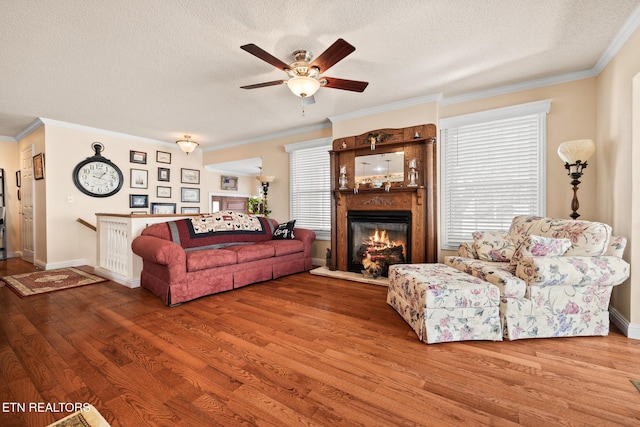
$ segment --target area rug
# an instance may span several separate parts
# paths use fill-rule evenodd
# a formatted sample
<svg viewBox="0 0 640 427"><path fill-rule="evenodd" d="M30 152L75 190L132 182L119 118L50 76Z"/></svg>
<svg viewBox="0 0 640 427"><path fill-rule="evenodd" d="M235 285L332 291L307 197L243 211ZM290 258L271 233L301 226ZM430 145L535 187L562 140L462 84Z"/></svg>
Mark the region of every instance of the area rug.
<svg viewBox="0 0 640 427"><path fill-rule="evenodd" d="M67 289L103 282L107 280L101 277L93 275L75 268L65 268L61 269L25 273L2 277L1 279L8 284L10 288L23 297L47 293Z"/></svg>
<svg viewBox="0 0 640 427"><path fill-rule="evenodd" d="M88 410L82 410L74 413L52 424L46 427L110 427L110 425L92 405L88 405Z"/></svg>

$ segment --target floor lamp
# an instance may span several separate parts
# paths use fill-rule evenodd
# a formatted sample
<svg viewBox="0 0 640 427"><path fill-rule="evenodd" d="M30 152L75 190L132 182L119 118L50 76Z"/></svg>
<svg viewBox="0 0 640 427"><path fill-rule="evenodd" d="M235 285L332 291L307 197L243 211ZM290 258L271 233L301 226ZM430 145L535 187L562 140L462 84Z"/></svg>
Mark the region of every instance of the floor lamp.
<svg viewBox="0 0 640 427"><path fill-rule="evenodd" d="M262 187L262 191L264 200L262 206L262 214L266 217L268 217L270 212L268 209L267 198L268 191L270 183L274 181L275 177L271 176L260 175L255 178L261 183Z"/></svg>
<svg viewBox="0 0 640 427"><path fill-rule="evenodd" d="M577 212L579 205L577 194L578 187L583 171L587 166L587 160L595 153L595 146L593 141L589 139L575 140L564 142L558 147L558 155L565 163L565 167L568 171L568 175L572 178L571 184L573 187L573 198L571 204L572 214L571 212L570 217L575 220L580 216Z"/></svg>

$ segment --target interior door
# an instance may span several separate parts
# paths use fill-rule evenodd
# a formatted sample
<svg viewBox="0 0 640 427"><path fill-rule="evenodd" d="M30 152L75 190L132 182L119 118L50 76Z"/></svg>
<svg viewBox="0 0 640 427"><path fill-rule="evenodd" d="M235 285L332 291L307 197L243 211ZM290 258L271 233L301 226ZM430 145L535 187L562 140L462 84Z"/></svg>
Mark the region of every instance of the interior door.
<svg viewBox="0 0 640 427"><path fill-rule="evenodd" d="M33 161L32 162L33 152L33 147L29 146L21 151L20 157L21 171L21 184L20 193L21 197L20 204L22 247L22 259L31 263L35 263L34 201L34 196Z"/></svg>

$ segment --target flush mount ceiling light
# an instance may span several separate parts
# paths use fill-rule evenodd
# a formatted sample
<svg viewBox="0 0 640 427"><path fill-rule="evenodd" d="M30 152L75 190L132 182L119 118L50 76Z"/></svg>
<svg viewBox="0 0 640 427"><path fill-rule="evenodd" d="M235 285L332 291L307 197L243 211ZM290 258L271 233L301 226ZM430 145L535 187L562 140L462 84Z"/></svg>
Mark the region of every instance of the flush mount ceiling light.
<svg viewBox="0 0 640 427"><path fill-rule="evenodd" d="M185 139L176 141L182 151L188 154L194 151L197 146L200 145L196 142L191 140L191 136L189 135L184 135Z"/></svg>

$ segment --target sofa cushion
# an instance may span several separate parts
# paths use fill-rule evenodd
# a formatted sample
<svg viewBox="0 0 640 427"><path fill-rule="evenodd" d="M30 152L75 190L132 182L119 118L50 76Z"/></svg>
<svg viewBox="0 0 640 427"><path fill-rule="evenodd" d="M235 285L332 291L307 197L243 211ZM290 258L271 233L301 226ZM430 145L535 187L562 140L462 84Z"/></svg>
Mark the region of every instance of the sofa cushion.
<svg viewBox="0 0 640 427"><path fill-rule="evenodd" d="M612 236L606 251L604 255L609 256L614 256L620 258L622 258L626 247L627 241L626 237L618 236Z"/></svg>
<svg viewBox="0 0 640 427"><path fill-rule="evenodd" d="M191 272L229 265L236 264L237 262L237 255L234 251L230 251L225 249L203 249L205 250L190 251L186 253L187 271Z"/></svg>
<svg viewBox="0 0 640 427"><path fill-rule="evenodd" d="M275 252L273 246L269 245L259 244L243 244L226 247L225 249L237 253L237 262L240 263L274 257Z"/></svg>
<svg viewBox="0 0 640 427"><path fill-rule="evenodd" d="M501 262L509 261L513 256L515 248L509 233L506 231L476 231L471 234L474 240L474 247L479 259L486 261Z"/></svg>
<svg viewBox="0 0 640 427"><path fill-rule="evenodd" d="M596 256L603 255L607 249L611 235L611 227L605 223L596 222L550 218L544 218L533 216L516 216L513 221L509 232L516 247L520 245L523 239L528 235L535 235L559 238L567 238L571 241L572 245L565 254L567 256Z"/></svg>
<svg viewBox="0 0 640 427"><path fill-rule="evenodd" d="M511 263L514 267L522 258L534 256L536 257L545 256L563 256L571 246L571 240L564 238L557 238L532 235L527 235L518 247L511 258Z"/></svg>
<svg viewBox="0 0 640 427"><path fill-rule="evenodd" d="M302 241L298 240L270 240L272 241L258 243L255 245L267 245L272 247L275 252L275 256L285 255L304 251L304 245Z"/></svg>
<svg viewBox="0 0 640 427"><path fill-rule="evenodd" d="M279 224L274 231L272 238L275 240L285 240L294 239L294 228L296 220L293 220L286 223Z"/></svg>
<svg viewBox="0 0 640 427"><path fill-rule="evenodd" d="M443 263L447 265L491 283L495 285L499 288L501 296L505 297L524 297L526 290L526 282L520 278L515 276L513 267L511 267L509 262L492 262L475 259L464 258L456 256L446 256Z"/></svg>

